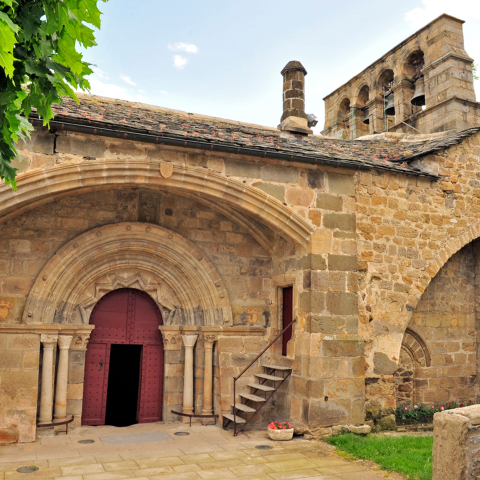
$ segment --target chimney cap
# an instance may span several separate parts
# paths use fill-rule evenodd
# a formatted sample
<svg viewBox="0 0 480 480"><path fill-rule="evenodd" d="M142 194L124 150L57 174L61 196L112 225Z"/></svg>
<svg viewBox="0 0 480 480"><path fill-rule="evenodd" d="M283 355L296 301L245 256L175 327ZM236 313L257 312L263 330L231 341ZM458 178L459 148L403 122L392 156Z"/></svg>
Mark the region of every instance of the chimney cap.
<svg viewBox="0 0 480 480"><path fill-rule="evenodd" d="M288 71L302 71L307 76L307 72L301 63L302 62L296 61L291 61L287 63L287 65L282 69L281 74L283 75Z"/></svg>

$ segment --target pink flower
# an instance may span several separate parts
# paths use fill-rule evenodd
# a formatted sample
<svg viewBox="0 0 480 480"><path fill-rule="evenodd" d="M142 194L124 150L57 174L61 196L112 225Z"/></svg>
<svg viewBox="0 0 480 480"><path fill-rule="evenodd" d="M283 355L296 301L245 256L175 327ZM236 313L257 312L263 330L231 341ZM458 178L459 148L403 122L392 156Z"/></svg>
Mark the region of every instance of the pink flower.
<svg viewBox="0 0 480 480"><path fill-rule="evenodd" d="M414 408L417 409L419 407L416 405L414 405Z"/></svg>
<svg viewBox="0 0 480 480"><path fill-rule="evenodd" d="M403 410L405 411L409 409L405 406Z"/></svg>
<svg viewBox="0 0 480 480"><path fill-rule="evenodd" d="M442 404L441 408L442 412L444 410L444 406Z"/></svg>

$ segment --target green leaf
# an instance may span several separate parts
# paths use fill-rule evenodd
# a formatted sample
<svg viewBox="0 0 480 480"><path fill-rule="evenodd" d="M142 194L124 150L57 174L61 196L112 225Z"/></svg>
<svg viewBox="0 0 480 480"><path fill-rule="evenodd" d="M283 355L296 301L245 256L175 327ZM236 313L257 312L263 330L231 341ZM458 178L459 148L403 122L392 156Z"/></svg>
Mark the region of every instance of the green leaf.
<svg viewBox="0 0 480 480"><path fill-rule="evenodd" d="M9 16L3 12L0 11L0 20L4 21L11 30L15 33L17 33L19 29L19 27L17 24L13 23Z"/></svg>
<svg viewBox="0 0 480 480"><path fill-rule="evenodd" d="M13 49L16 42L16 38L14 34L15 30L11 28L9 24L0 16L0 67L2 67L8 77L13 77L14 69L13 64L14 58L13 53Z"/></svg>
<svg viewBox="0 0 480 480"><path fill-rule="evenodd" d="M0 79L2 83L0 93L0 179L15 189L16 169L11 166L11 161L18 156L15 145L18 140L30 135L33 128L28 119L33 108L46 126L53 116L52 104L62 102L62 96L67 96L78 101L74 89L86 89L90 88L87 76L92 73L91 65L83 60L81 52L77 50L78 46L90 47L96 44L94 31L90 26L100 28L100 11L97 5L100 0L8 0L4 0L0 7ZM22 88L26 83L28 88Z"/></svg>

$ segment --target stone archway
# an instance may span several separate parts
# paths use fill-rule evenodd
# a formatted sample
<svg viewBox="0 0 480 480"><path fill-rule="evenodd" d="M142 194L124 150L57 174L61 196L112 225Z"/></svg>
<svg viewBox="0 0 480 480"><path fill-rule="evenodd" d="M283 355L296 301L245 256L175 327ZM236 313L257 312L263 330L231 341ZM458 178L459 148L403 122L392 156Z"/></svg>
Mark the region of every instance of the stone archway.
<svg viewBox="0 0 480 480"><path fill-rule="evenodd" d="M306 220L272 196L259 189L215 171L174 163L173 174L166 179L159 174L159 162L147 162L143 159L132 159L127 162L123 160L92 161L84 162L80 165L65 164L52 166L47 170L33 170L18 175L18 191L14 193L9 186L0 186L0 222L35 207L52 201L53 199L71 195L73 190L76 194L99 190L140 185L147 189L164 189L189 194L197 194L204 198L231 207L255 218L271 228L284 238L297 244L306 245L315 228Z"/></svg>
<svg viewBox="0 0 480 480"><path fill-rule="evenodd" d="M180 235L156 225L132 222L108 225L91 230L79 236L62 247L47 263L39 274L28 296L22 323L70 323L87 324L92 309L98 300L109 291L123 287L131 287L146 291L155 300L165 317L165 324L202 325L208 326L232 324L232 314L227 291L215 267L199 248Z"/></svg>
<svg viewBox="0 0 480 480"><path fill-rule="evenodd" d="M396 405L411 405L417 401L415 390L415 385L416 377L415 372L417 368L428 367L431 365L431 357L427 345L419 334L410 328L406 328L401 348L398 369L394 372L395 382L395 389Z"/></svg>

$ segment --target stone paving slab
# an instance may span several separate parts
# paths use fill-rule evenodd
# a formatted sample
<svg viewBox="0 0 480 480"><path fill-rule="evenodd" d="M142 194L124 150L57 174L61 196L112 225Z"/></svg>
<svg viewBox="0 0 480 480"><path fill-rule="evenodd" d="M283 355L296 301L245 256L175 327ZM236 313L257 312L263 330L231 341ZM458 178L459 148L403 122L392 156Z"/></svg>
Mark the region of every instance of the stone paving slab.
<svg viewBox="0 0 480 480"><path fill-rule="evenodd" d="M173 441L172 437L164 432L148 432L144 433L136 433L120 435L111 435L99 437L103 444L108 445L125 445L149 443L154 442L158 442Z"/></svg>
<svg viewBox="0 0 480 480"><path fill-rule="evenodd" d="M194 425L190 428L180 423L170 422L138 425L122 428L105 426L99 427L78 427L70 430L69 435L61 434L50 437L41 437L34 443L0 447L0 480L227 480L231 479L240 480L380 480L384 477L360 464L335 455L333 447L325 443L296 438L288 442L272 442L264 431L245 432L234 438L231 431L225 431L216 426L206 426ZM37 472L29 474L17 473L16 468L33 465L39 468ZM95 443L83 445L77 442L83 439L93 439ZM187 431L189 436L174 436L175 431ZM256 449L257 445L266 445L272 448L265 450Z"/></svg>

